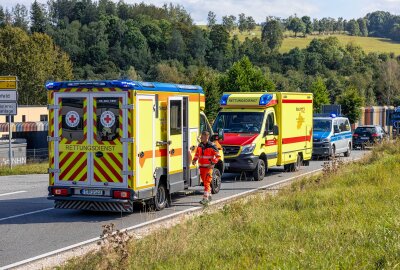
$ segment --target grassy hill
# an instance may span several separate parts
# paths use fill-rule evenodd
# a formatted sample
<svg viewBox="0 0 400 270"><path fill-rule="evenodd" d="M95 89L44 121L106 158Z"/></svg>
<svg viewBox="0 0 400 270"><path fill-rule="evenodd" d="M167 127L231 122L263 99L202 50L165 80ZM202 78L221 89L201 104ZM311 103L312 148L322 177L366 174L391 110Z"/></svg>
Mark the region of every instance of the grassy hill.
<svg viewBox="0 0 400 270"><path fill-rule="evenodd" d="M300 37L294 38L294 34L290 32L285 32L285 36L286 36L280 49L280 52L284 53L295 47L304 48L310 43L312 39L317 38L324 38L334 36L338 38L341 44L345 45L352 42L362 47L366 53L372 52L385 53L389 53L393 52L397 55L400 55L400 42L395 42L389 39L383 38L364 37L352 36L342 34L328 35L310 35L306 37ZM261 37L261 28L259 25L253 32L247 33L249 32L240 33L238 30L232 31L231 35L237 35L241 41L244 41L246 37L250 38L257 37Z"/></svg>
<svg viewBox="0 0 400 270"><path fill-rule="evenodd" d="M211 214L205 214L169 229L161 230L141 240L134 240L126 246L125 257L111 248L70 261L62 269L396 269L400 262L400 199L400 182L398 176L400 169L400 144L394 145L390 144L379 148L369 157L360 162L342 166L339 170L327 172L323 175L300 181L273 197L263 193L247 200L241 200Z"/></svg>

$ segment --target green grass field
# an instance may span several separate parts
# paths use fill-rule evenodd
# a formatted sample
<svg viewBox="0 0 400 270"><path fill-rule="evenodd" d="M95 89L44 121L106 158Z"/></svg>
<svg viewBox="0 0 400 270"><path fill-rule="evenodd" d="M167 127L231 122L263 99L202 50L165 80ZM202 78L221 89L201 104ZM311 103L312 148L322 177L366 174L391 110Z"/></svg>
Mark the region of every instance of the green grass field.
<svg viewBox="0 0 400 270"><path fill-rule="evenodd" d="M395 42L389 39L382 38L364 37L356 37L342 34L340 35L310 35L305 38L301 36L294 39L294 34L290 32L285 32L285 36L286 36L280 49L281 53L287 52L296 47L304 48L315 38L325 38L333 36L337 37L342 45L344 46L351 42L358 45L362 47L366 53L372 52L385 53L389 53L393 52L397 55L400 55L400 42ZM254 31L249 33L245 32L241 33L237 30L232 31L231 36L236 34L242 42L246 37L250 38L257 37L261 37L261 28L262 27L258 26ZM206 26L202 26L203 28Z"/></svg>
<svg viewBox="0 0 400 270"><path fill-rule="evenodd" d="M247 200L242 200L226 206L221 210L195 218L169 229L163 229L141 240L132 240L124 250L129 254L126 258L121 258L121 249L117 253L110 248L75 259L60 268L65 269L273 269L397 269L400 265L400 181L398 172L400 171L400 144L384 146L378 149L369 157L360 162L343 166L337 173L329 173L300 181L274 196L263 193Z"/></svg>
<svg viewBox="0 0 400 270"><path fill-rule="evenodd" d="M48 163L29 163L31 164L13 166L11 170L8 166L4 166L0 167L0 176L13 175L37 174L43 174L47 173L47 170L49 166Z"/></svg>

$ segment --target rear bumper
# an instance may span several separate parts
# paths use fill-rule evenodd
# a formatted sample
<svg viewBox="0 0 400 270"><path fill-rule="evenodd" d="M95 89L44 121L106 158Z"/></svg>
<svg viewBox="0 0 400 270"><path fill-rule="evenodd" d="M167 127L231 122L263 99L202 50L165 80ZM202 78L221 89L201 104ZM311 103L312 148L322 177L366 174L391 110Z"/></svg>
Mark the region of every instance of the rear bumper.
<svg viewBox="0 0 400 270"><path fill-rule="evenodd" d="M87 197L72 197L48 196L48 200L54 200L54 207L58 209L70 209L85 210L98 211L121 212L133 212L133 201L100 197L101 198Z"/></svg>
<svg viewBox="0 0 400 270"><path fill-rule="evenodd" d="M224 163L225 161L225 171L228 172L235 172L250 171L254 171L257 165L259 158L258 156L253 155L249 154L251 155L239 155L238 157L234 158L225 158Z"/></svg>

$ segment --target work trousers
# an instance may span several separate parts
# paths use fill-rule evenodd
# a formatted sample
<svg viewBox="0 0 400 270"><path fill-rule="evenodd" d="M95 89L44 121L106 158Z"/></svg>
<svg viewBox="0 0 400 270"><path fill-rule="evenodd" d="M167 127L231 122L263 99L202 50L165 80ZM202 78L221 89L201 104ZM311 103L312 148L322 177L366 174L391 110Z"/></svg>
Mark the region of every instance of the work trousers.
<svg viewBox="0 0 400 270"><path fill-rule="evenodd" d="M206 168L200 167L200 175L203 182L204 188L204 196L207 196L211 195L211 185L213 169L211 168Z"/></svg>

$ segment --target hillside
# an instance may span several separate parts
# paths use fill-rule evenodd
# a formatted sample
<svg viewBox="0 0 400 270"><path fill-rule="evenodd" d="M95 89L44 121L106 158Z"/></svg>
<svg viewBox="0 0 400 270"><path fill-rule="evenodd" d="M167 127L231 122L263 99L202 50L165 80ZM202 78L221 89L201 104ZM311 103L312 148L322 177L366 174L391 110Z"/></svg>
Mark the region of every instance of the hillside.
<svg viewBox="0 0 400 270"><path fill-rule="evenodd" d="M337 37L342 45L346 45L350 42L361 46L366 53L374 52L383 53L395 53L396 55L400 55L400 43L387 38L362 37L358 36L352 36L343 34L327 35L320 35L316 34L305 37L305 38L301 36L294 39L294 34L290 32L285 33L285 38L280 49L281 53L287 52L296 47L298 47L302 49L308 46L312 39L317 38ZM240 41L244 41L246 37L250 38L257 37L261 37L261 28L259 25L254 31L249 33L247 32L240 33L237 29L231 33L231 36L238 35Z"/></svg>
<svg viewBox="0 0 400 270"><path fill-rule="evenodd" d="M125 249L127 258L123 258L120 252L112 252L110 248L70 262L61 269L259 269L394 269L400 263L399 228L400 202L397 197L400 192L400 183L396 172L400 171L400 144L390 145L377 148L372 155L360 162L342 166L340 170L327 172L323 175L300 181L273 197L265 193L246 200L239 201L211 214L206 214L188 221L171 229L164 229L141 240L132 241Z"/></svg>

